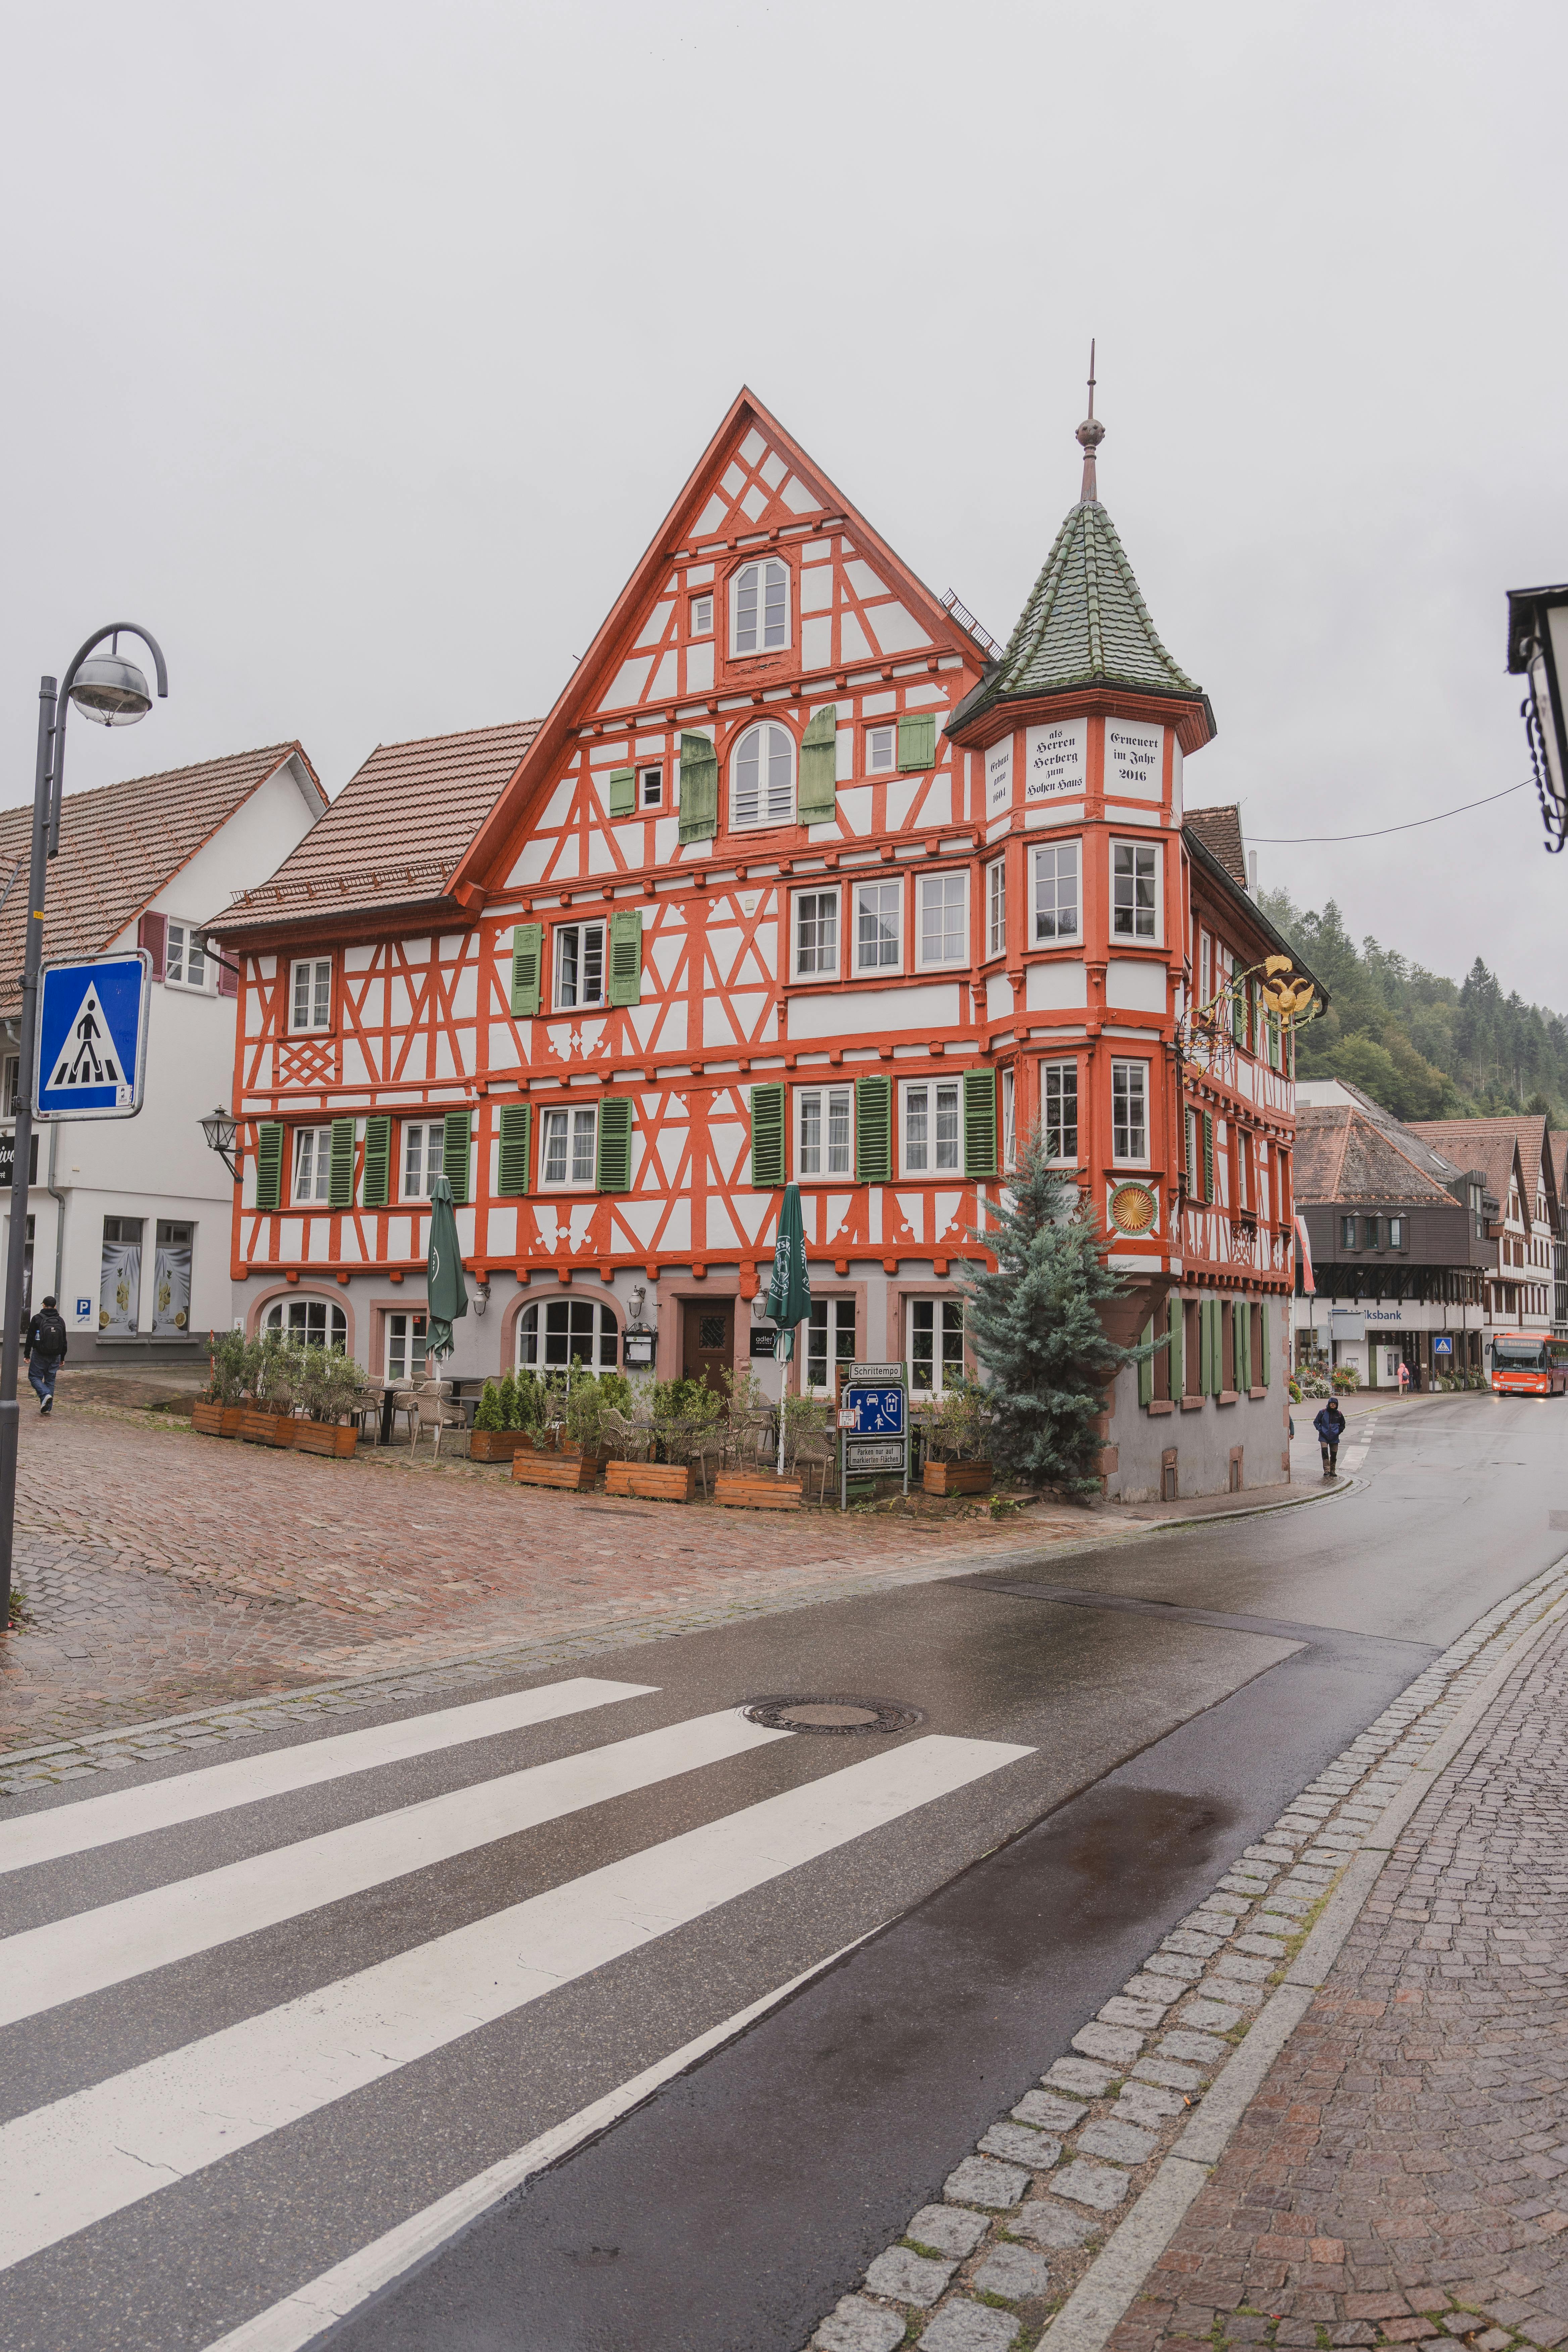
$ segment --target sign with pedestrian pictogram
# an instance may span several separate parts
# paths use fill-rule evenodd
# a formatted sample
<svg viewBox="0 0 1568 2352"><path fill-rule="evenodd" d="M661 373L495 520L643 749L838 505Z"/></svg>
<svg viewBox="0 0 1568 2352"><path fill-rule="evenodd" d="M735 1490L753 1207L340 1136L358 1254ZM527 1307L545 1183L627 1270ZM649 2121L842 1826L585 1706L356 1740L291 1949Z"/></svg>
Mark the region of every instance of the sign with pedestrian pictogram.
<svg viewBox="0 0 1568 2352"><path fill-rule="evenodd" d="M1436 1355L1451 1355L1453 1351L1453 1341L1450 1335L1436 1335L1433 1340L1433 1352Z"/></svg>
<svg viewBox="0 0 1568 2352"><path fill-rule="evenodd" d="M132 950L87 962L47 967L41 974L35 1055L34 1113L37 1118L122 1118L135 1116L142 1108L152 961L145 950Z"/></svg>

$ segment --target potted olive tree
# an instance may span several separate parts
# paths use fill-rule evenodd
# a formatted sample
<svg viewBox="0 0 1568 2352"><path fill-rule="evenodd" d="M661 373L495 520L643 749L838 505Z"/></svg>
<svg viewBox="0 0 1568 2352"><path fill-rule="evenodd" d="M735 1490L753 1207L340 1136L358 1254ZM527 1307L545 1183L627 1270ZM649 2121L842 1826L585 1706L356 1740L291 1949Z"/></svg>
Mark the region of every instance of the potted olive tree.
<svg viewBox="0 0 1568 2352"><path fill-rule="evenodd" d="M346 1418L357 1402L364 1380L360 1367L341 1350L329 1351L320 1346L305 1349L297 1393L306 1417L294 1425L295 1450L342 1458L353 1455L358 1443L357 1423Z"/></svg>
<svg viewBox="0 0 1568 2352"><path fill-rule="evenodd" d="M293 1413L302 1370L303 1351L278 1328L268 1328L246 1344L243 1384L248 1400L242 1411L238 1434L250 1442L282 1446L293 1444L297 1426Z"/></svg>

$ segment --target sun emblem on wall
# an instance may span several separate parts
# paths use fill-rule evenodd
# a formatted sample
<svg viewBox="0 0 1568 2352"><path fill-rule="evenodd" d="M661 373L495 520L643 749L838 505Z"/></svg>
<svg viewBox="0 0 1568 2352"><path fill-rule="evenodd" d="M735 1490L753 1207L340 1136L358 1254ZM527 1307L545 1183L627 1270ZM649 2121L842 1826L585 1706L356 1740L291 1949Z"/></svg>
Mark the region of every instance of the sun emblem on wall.
<svg viewBox="0 0 1568 2352"><path fill-rule="evenodd" d="M1155 1194L1148 1185L1136 1182L1124 1182L1115 1187L1110 1195L1109 1208L1111 1222L1118 1231L1131 1235L1141 1235L1152 1230L1157 1217L1157 1202Z"/></svg>

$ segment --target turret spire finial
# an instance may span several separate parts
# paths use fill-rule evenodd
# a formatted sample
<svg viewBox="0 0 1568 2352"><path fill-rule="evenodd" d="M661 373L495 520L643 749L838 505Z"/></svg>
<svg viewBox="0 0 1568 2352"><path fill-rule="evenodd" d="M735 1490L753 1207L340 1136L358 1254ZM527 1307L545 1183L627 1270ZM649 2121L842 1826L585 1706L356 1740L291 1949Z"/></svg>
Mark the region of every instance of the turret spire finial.
<svg viewBox="0 0 1568 2352"><path fill-rule="evenodd" d="M1095 418L1093 405L1095 384L1095 341L1091 339L1090 362L1088 383L1089 394L1089 411L1087 418L1077 429L1076 436L1085 453L1080 503L1098 503L1096 467L1096 450L1105 436L1105 426Z"/></svg>

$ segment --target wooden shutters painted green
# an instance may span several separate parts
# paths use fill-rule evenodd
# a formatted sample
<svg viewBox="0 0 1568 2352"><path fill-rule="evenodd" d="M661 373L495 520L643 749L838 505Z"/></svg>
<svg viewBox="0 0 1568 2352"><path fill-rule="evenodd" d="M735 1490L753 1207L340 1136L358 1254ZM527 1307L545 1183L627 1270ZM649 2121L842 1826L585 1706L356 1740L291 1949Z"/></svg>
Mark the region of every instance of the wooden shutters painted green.
<svg viewBox="0 0 1568 2352"><path fill-rule="evenodd" d="M750 1091L751 1131L751 1185L756 1189L773 1189L785 1183L784 1119L784 1087L781 1082L752 1086Z"/></svg>
<svg viewBox="0 0 1568 2352"><path fill-rule="evenodd" d="M390 1116L382 1115L366 1118L364 1151L361 1190L362 1204L369 1209L388 1206L390 1188L391 1143L392 1121Z"/></svg>
<svg viewBox="0 0 1568 2352"><path fill-rule="evenodd" d="M510 1010L518 1017L535 1017L540 1012L541 973L542 952L543 925L538 922L516 924L513 933Z"/></svg>
<svg viewBox="0 0 1568 2352"><path fill-rule="evenodd" d="M831 705L815 714L805 730L800 746L797 806L798 820L803 825L833 821L836 813L837 758L837 707Z"/></svg>
<svg viewBox="0 0 1568 2352"><path fill-rule="evenodd" d="M1233 1039L1237 1044L1246 1045L1247 1039L1247 1016L1249 983L1245 980L1234 983L1231 1003L1231 1024Z"/></svg>
<svg viewBox="0 0 1568 2352"><path fill-rule="evenodd" d="M642 909L615 909L610 918L609 980L607 1000L610 1006L629 1006L640 1003L642 970Z"/></svg>
<svg viewBox="0 0 1568 2352"><path fill-rule="evenodd" d="M633 1100L626 1097L610 1097L601 1102L598 1119L596 1182L599 1192L624 1192L630 1189Z"/></svg>
<svg viewBox="0 0 1568 2352"><path fill-rule="evenodd" d="M501 1106L499 1117L498 1195L513 1198L525 1195L529 1190L531 1130L531 1105L525 1103Z"/></svg>
<svg viewBox="0 0 1568 2352"><path fill-rule="evenodd" d="M1237 1392L1245 1395L1250 1388L1251 1307L1249 1301L1237 1301L1233 1307L1234 1335L1234 1381Z"/></svg>
<svg viewBox="0 0 1568 2352"><path fill-rule="evenodd" d="M1153 1357L1146 1354L1140 1361L1138 1367L1138 1387L1140 1406L1146 1406L1152 1403L1153 1396ZM1140 1335L1140 1347L1152 1348L1154 1337L1154 1325L1152 1318Z"/></svg>
<svg viewBox="0 0 1568 2352"><path fill-rule="evenodd" d="M858 1182L888 1182L891 1181L891 1077L878 1073L856 1079L856 1176Z"/></svg>
<svg viewBox="0 0 1568 2352"><path fill-rule="evenodd" d="M718 830L719 772L716 748L705 736L686 732L680 738L679 838L681 843L714 838Z"/></svg>
<svg viewBox="0 0 1568 2352"><path fill-rule="evenodd" d="M1259 1302L1258 1309L1260 1328L1261 1383L1266 1390L1270 1385L1271 1378L1270 1329L1268 1305L1265 1302Z"/></svg>
<svg viewBox="0 0 1568 2352"><path fill-rule="evenodd" d="M1179 1294L1173 1293L1168 1301L1167 1319L1169 1337L1168 1349L1170 1369L1169 1395L1178 1401L1184 1393L1184 1303Z"/></svg>
<svg viewBox="0 0 1568 2352"><path fill-rule="evenodd" d="M329 1171L329 1206L336 1210L352 1207L353 1199L355 1123L353 1118L337 1118L331 1123Z"/></svg>
<svg viewBox="0 0 1568 2352"><path fill-rule="evenodd" d="M964 1175L973 1177L994 1176L997 1171L996 1073L991 1068L973 1068L963 1072Z"/></svg>
<svg viewBox="0 0 1568 2352"><path fill-rule="evenodd" d="M461 1203L468 1202L469 1188L470 1113L466 1109L446 1113L444 1119L443 1171L450 1183L455 1202Z"/></svg>
<svg viewBox="0 0 1568 2352"><path fill-rule="evenodd" d="M256 1206L259 1210L276 1210L280 1208L285 1129L281 1122L264 1122L258 1127L257 1148Z"/></svg>
<svg viewBox="0 0 1568 2352"><path fill-rule="evenodd" d="M1212 1113L1204 1112L1203 1116L1203 1200L1211 1202L1215 1200L1215 1124Z"/></svg>
<svg viewBox="0 0 1568 2352"><path fill-rule="evenodd" d="M1199 1331L1199 1393L1205 1396L1215 1391L1214 1366L1214 1331L1210 1310L1213 1302L1205 1299L1199 1302L1198 1328Z"/></svg>
<svg viewBox="0 0 1568 2352"><path fill-rule="evenodd" d="M898 766L900 772L929 770L935 765L936 721L935 713L907 713L898 720Z"/></svg>
<svg viewBox="0 0 1568 2352"><path fill-rule="evenodd" d="M636 770L631 768L614 770L609 776L609 814L612 818L635 814L636 809Z"/></svg>

